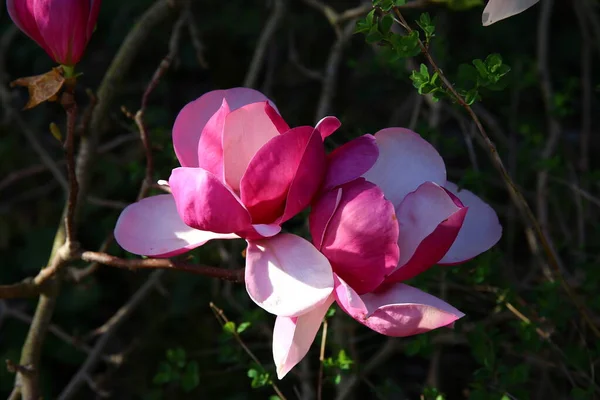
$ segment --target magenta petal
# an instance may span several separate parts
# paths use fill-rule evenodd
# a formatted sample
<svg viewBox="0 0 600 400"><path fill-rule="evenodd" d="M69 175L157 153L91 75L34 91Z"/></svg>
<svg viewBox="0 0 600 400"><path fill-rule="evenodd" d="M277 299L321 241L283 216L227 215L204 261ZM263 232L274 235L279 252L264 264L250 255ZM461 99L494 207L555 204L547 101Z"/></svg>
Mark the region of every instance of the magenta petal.
<svg viewBox="0 0 600 400"><path fill-rule="evenodd" d="M91 0L90 10L89 17L87 23L87 27L86 32L88 40L90 39L95 28L100 11L102 0Z"/></svg>
<svg viewBox="0 0 600 400"><path fill-rule="evenodd" d="M228 239L239 238L234 234L221 234L193 229L185 224L179 216L173 196L168 194L164 194L143 199L128 206L120 215L114 231L115 239L120 246L129 252L140 255L159 257L171 257L183 253L200 246L212 239Z"/></svg>
<svg viewBox="0 0 600 400"><path fill-rule="evenodd" d="M253 223L271 223L283 215L286 208L292 208L296 213L307 206L320 185L325 169L325 152L319 134L311 127L298 127L290 130L284 134L276 136L258 150L250 162L240 182L240 195L243 203L251 214ZM294 180L303 186L294 190L296 197L288 200L288 192Z"/></svg>
<svg viewBox="0 0 600 400"><path fill-rule="evenodd" d="M359 296L351 287L340 279L336 279L336 285L335 294L338 305L347 313L359 322L380 334L396 337L404 337L422 333L445 326L450 326L457 320L462 318L464 314L444 301L413 287L401 283L387 284L370 293Z"/></svg>
<svg viewBox="0 0 600 400"><path fill-rule="evenodd" d="M328 116L321 119L317 124L315 128L320 132L322 139L324 139L334 133L341 126L341 122L336 117Z"/></svg>
<svg viewBox="0 0 600 400"><path fill-rule="evenodd" d="M327 191L334 187L351 181L361 176L371 169L377 160L379 151L375 137L367 134L353 140L337 148L328 155L328 169L322 191Z"/></svg>
<svg viewBox="0 0 600 400"><path fill-rule="evenodd" d="M246 261L245 279L247 292L253 301L268 312L280 316L294 317L313 310L325 302L333 290L333 275L329 261L312 244L301 237L289 234L280 234L272 238L248 242Z"/></svg>
<svg viewBox="0 0 600 400"><path fill-rule="evenodd" d="M313 207L309 216L309 227L313 243L321 251L327 228L337 209L341 201L342 195L342 188L337 188L326 193L321 197Z"/></svg>
<svg viewBox="0 0 600 400"><path fill-rule="evenodd" d="M34 17L40 33L51 52L54 60L61 64L68 65L73 65L77 63L83 54L88 41L87 28L90 15L91 1L63 1L37 0L33 9Z"/></svg>
<svg viewBox="0 0 600 400"><path fill-rule="evenodd" d="M399 256L398 243L398 226L393 205L383 197L383 193L377 186L361 178L341 186L342 196L338 206L326 228L320 251L330 260L333 270L359 293L371 291L381 284L386 276L397 266ZM311 226L317 220L327 218L331 211L332 196L331 192L315 203L311 212ZM310 228L314 240L319 240L320 228Z"/></svg>
<svg viewBox="0 0 600 400"><path fill-rule="evenodd" d="M255 103L244 106L232 112L226 117L223 135L223 149L224 171L225 180L230 187L236 191L240 191L240 182L250 162L260 148L273 138L279 135L279 132L268 113L264 110L269 107L267 102L262 103Z"/></svg>
<svg viewBox="0 0 600 400"><path fill-rule="evenodd" d="M404 200L397 209L397 216L400 230L399 235L400 258L398 269L385 281L398 282L409 279L428 269L439 261L446 253L455 240L467 213L467 208L455 203L454 199L447 193L445 189L431 182L426 182L415 191L406 196Z"/></svg>
<svg viewBox="0 0 600 400"><path fill-rule="evenodd" d="M382 189L387 199L391 201L395 207L399 205L407 194L415 190L423 183L429 181L442 185L446 182L446 172L443 160L433 146L423 139L416 133L404 128L387 128L376 133L375 137L379 148L379 156L375 164L364 176L367 180L376 184Z"/></svg>
<svg viewBox="0 0 600 400"><path fill-rule="evenodd" d="M500 239L502 235L502 227L499 222L497 214L491 207L470 191L464 189L459 191L456 185L448 181L445 186L449 191L455 194L468 209L465 219L456 239L448 251L439 262L439 264L455 264L467 261L486 251L496 244Z"/></svg>
<svg viewBox="0 0 600 400"><path fill-rule="evenodd" d="M324 179L326 168L326 155L322 141L317 130L313 130L305 147L297 169L288 191L283 215L280 220L280 224L290 219L300 212L309 205L318 191Z"/></svg>
<svg viewBox="0 0 600 400"><path fill-rule="evenodd" d="M39 30L33 13L35 0L7 0L6 4L8 13L15 24L19 29L32 39L50 55L53 56L50 50L47 46Z"/></svg>
<svg viewBox="0 0 600 400"><path fill-rule="evenodd" d="M169 179L169 184L177 205L177 209L181 218L187 225L197 229L220 233L228 233L239 232L251 227L250 215L237 198L216 176L205 170L198 168L175 168Z"/></svg>
<svg viewBox="0 0 600 400"><path fill-rule="evenodd" d="M334 296L330 295L326 301L315 309L297 317L277 317L275 323L273 331L273 356L276 368L278 379L282 379L288 372L306 356L314 340L324 318L330 306L334 300Z"/></svg>
<svg viewBox="0 0 600 400"><path fill-rule="evenodd" d="M271 104L267 104L265 108L266 113L280 134L285 133L290 130L290 127L280 115L278 111Z"/></svg>
<svg viewBox="0 0 600 400"><path fill-rule="evenodd" d="M225 90L218 90L207 92L196 100L189 103L179 112L173 127L173 141L174 149L182 167L198 167L198 153L200 149L199 143L201 135L205 126L211 117L219 110L224 100L228 103L231 112L248 104L260 102L268 101L267 97L261 93L253 89L239 87ZM206 153L214 152L217 150L220 154L222 147L221 140L216 140L212 138L206 141L211 144L203 148Z"/></svg>

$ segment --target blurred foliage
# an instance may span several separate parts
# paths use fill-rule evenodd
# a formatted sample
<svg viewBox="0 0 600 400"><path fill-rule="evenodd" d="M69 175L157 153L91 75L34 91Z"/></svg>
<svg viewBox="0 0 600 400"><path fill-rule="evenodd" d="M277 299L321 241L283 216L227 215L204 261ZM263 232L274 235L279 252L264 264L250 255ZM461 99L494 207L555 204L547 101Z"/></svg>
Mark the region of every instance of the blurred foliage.
<svg viewBox="0 0 600 400"><path fill-rule="evenodd" d="M325 363L324 398L333 398L352 383L351 398L411 399L593 399L600 394L595 368L600 357L600 342L590 335L559 284L548 280L528 245L528 228L520 217L462 111L441 96L437 104L429 100L441 93L438 80L419 55L414 36L396 35L394 20L371 14L361 21L344 52L330 113L339 117L344 125L326 144L330 147L386 127L415 125L415 129L436 146L446 161L449 179L485 198L499 214L504 228L503 240L494 249L458 267L430 269L410 283L447 300L466 314L454 327L414 337L396 339L396 347L364 374L363 370L388 341L339 312L330 312ZM547 225L566 277L584 301L589 313L600 323L600 281L599 160L593 156L600 148L598 119L600 78L596 47L590 48L591 74L581 75L585 60L580 25L570 2L555 2L549 33L550 70L553 87L552 110L547 114L541 95L536 54L536 32L540 6L486 28L481 26L482 0L436 0L425 9L407 10L404 15L427 45L448 78L464 91L487 126L499 152L530 204L535 205L538 172L545 170L550 174L548 198L550 217ZM103 391L118 399L276 399L269 383L273 380L290 399L307 382L314 390L319 369L319 334L305 362L280 382L274 378L269 332L275 319L250 302L243 286L172 272L163 277L160 290L154 291L116 333L105 351L123 362L101 362L91 377ZM193 2L193 12L208 68L201 68L190 35L184 31L177 58L152 95L146 113L156 164L156 179L165 179L177 164L169 132L179 109L208 90L241 86L262 29L269 17L268 2L253 0ZM9 186L0 186L0 283L12 283L35 274L47 259L64 200L62 190L47 171L26 174L41 162L17 127L0 119L0 177L20 174ZM312 124L323 84L305 70L323 72L337 35L323 15L302 1L292 1L267 53L258 88L274 100L290 126ZM135 124L121 113L121 106L137 111L144 88L167 51L174 19L169 17L142 48L110 111L110 130L100 145L109 147L95 162L91 193L96 198L123 203L133 202L144 175L144 160ZM149 274L102 268L80 283L66 282L52 323L80 342L95 343L86 334L105 323L132 295ZM88 104L85 88L95 89L126 35L153 0L104 0L96 32L80 67L82 84L77 94L82 111ZM45 399L55 398L85 360L87 355L50 332L44 347L42 378ZM0 304L0 359L18 360L35 300L12 300ZM3 48L9 79L43 73L54 67L41 49L20 33L9 46ZM83 209L80 239L84 248L97 249L114 226L120 210L91 203ZM51 122L64 131L64 118L56 104L45 104L22 114L52 158L62 159L62 148L49 129ZM207 265L243 265L242 241L211 243L184 256ZM552 156L542 160L550 115L561 124L560 146ZM594 110L586 152L590 155L590 165L582 169L580 142L585 129L586 106ZM221 305L233 322L223 330L208 306L211 300ZM0 396L8 396L13 385L13 375L0 367ZM233 339L231 332L238 333L263 364L256 366ZM301 215L285 227L307 237L308 232ZM26 92L12 89L14 107L25 106ZM13 25L5 12L0 16L0 34L5 35ZM340 12L359 3L337 0L327 3ZM76 398L95 398L91 387L82 388ZM130 257L113 244L108 253ZM6 306L25 318L8 317Z"/></svg>

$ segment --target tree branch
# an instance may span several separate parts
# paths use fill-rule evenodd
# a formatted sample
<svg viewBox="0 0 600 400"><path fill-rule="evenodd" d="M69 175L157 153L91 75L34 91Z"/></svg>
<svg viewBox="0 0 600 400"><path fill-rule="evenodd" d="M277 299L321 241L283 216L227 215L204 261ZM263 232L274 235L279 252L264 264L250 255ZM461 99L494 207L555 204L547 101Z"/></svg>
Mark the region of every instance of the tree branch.
<svg viewBox="0 0 600 400"><path fill-rule="evenodd" d="M464 108L474 122L481 137L488 148L488 154L493 165L499 172L509 192L514 203L519 209L532 227L544 249L549 262L555 274L571 301L576 307L593 333L600 339L600 330L594 323L583 304L563 277L559 262L553 250L549 239L541 227L524 197L508 173L500 157L494 144L490 139L486 131L478 117L471 108L448 80L433 59L427 48L419 38L417 40L423 54L439 76L444 85L458 104ZM398 7L393 7L394 13L410 34L413 31L404 18Z"/></svg>

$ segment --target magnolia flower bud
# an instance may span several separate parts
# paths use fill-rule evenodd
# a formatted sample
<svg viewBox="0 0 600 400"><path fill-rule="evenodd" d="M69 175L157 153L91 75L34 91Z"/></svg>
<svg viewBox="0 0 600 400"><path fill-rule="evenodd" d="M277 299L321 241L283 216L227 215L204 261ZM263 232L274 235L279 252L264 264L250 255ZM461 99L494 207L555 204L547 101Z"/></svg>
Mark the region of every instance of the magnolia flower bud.
<svg viewBox="0 0 600 400"><path fill-rule="evenodd" d="M7 7L9 15L17 26L47 52L54 61L65 66L72 66L78 63L83 54L94 29L102 0L7 0Z"/></svg>

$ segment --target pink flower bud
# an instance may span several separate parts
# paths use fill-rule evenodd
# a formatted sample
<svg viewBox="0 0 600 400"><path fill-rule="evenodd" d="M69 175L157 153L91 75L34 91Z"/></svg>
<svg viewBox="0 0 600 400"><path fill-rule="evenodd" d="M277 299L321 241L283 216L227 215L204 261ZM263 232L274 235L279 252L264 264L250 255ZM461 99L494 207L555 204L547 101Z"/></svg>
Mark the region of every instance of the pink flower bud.
<svg viewBox="0 0 600 400"><path fill-rule="evenodd" d="M71 66L77 64L83 54L94 29L102 0L7 0L8 13L16 25L47 52L53 60L60 64Z"/></svg>

